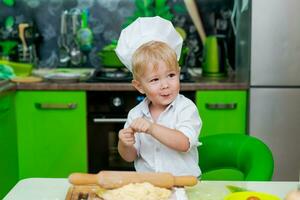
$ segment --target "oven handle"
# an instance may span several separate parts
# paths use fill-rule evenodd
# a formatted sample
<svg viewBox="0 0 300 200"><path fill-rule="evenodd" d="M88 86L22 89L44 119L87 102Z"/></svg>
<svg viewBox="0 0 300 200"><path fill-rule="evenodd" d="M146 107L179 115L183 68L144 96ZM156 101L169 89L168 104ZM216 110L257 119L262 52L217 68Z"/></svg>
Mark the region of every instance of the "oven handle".
<svg viewBox="0 0 300 200"><path fill-rule="evenodd" d="M127 119L125 118L95 118L92 120L96 123L123 123L127 121Z"/></svg>

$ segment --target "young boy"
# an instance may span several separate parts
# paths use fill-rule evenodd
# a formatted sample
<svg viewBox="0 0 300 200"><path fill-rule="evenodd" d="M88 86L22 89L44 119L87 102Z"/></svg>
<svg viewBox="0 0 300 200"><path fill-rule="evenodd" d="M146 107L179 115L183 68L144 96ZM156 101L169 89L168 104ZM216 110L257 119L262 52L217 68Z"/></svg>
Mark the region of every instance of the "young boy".
<svg viewBox="0 0 300 200"><path fill-rule="evenodd" d="M146 18L140 18L131 25L122 31L116 51L120 59L129 69L133 74L132 85L141 93L146 95L146 98L129 112L127 121L123 129L119 131L119 138L118 149L120 154L123 159L129 162L134 161L136 171L153 172L169 172L176 176L191 175L198 177L201 173L198 164L198 153L197 149L201 123L197 108L193 102L179 93L180 87L179 77L180 73L180 68L177 61L180 55L181 45L177 45L182 40L170 22L158 17L148 17ZM142 42L133 42L132 47L128 41L125 47L123 41L134 35L138 37L132 40L138 40L142 36ZM146 31L148 35L137 33L136 24L148 27ZM164 31L156 28L161 26L165 28L167 33L172 39L168 41L168 35L164 35ZM121 51L125 49L132 52Z"/></svg>

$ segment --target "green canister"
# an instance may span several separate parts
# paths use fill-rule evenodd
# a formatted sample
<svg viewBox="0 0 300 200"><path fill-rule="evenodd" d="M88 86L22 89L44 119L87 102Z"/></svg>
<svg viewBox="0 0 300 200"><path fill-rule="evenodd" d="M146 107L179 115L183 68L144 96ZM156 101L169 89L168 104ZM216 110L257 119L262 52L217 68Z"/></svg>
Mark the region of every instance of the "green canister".
<svg viewBox="0 0 300 200"><path fill-rule="evenodd" d="M217 36L208 36L205 41L204 48L204 52L203 54L204 60L202 64L202 70L203 76L209 76L214 77L225 76L226 67L226 47L222 38L217 38Z"/></svg>

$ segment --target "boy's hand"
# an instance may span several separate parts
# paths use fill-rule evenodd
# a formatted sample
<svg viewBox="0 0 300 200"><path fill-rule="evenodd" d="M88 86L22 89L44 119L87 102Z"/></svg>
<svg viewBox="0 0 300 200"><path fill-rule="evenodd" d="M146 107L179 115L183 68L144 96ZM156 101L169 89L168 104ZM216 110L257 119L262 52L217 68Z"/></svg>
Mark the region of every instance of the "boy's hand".
<svg viewBox="0 0 300 200"><path fill-rule="evenodd" d="M147 119L141 118L136 118L130 125L131 128L136 132L142 132L150 134L149 133L151 125L152 127L152 122L148 121Z"/></svg>
<svg viewBox="0 0 300 200"><path fill-rule="evenodd" d="M118 135L119 137L119 139L125 146L130 147L128 146L133 146L133 145L135 142L134 132L132 128L128 127L130 128L125 128L120 130Z"/></svg>

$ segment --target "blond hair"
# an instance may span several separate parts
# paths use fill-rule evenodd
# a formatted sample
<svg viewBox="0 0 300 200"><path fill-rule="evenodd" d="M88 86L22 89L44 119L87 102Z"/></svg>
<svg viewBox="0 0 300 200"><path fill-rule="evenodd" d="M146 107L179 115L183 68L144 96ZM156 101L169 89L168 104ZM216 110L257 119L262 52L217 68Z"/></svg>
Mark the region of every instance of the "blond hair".
<svg viewBox="0 0 300 200"><path fill-rule="evenodd" d="M177 59L176 52L170 47L166 43L158 41L151 41L142 45L137 49L133 55L132 60L132 70L133 76L135 79L140 77L143 76L144 70L147 67L151 64L154 66L154 69L157 69L158 65L158 62L162 61L172 70L180 71L179 70L179 65L177 61Z"/></svg>

